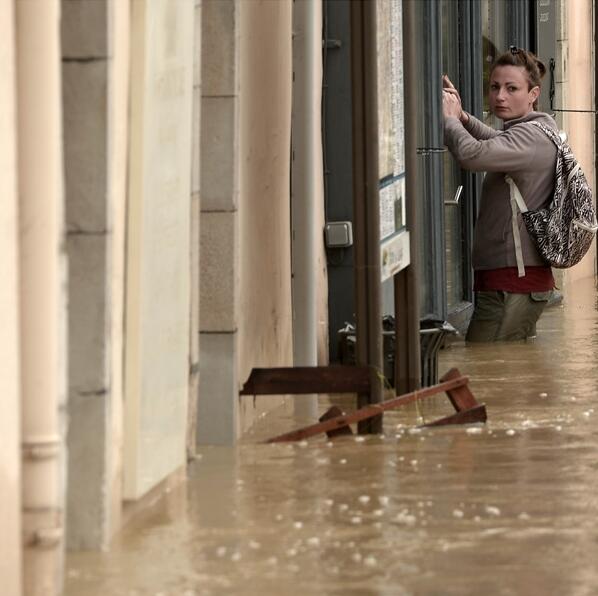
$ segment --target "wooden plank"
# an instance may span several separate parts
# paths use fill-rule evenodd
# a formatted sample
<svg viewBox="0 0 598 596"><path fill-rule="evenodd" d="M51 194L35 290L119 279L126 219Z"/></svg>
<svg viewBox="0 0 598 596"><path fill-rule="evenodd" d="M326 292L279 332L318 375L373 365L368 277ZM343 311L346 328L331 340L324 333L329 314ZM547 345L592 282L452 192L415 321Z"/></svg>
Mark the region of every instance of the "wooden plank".
<svg viewBox="0 0 598 596"><path fill-rule="evenodd" d="M468 385L465 384L447 391L447 394L454 408L458 412L471 409L477 407L478 403ZM439 380L444 381L448 381L459 377L460 373L457 368L452 368Z"/></svg>
<svg viewBox="0 0 598 596"><path fill-rule="evenodd" d="M446 425L468 424L487 421L487 414L485 404L480 404L475 407L457 412L451 415L420 426L423 427L430 427Z"/></svg>
<svg viewBox="0 0 598 596"><path fill-rule="evenodd" d="M357 366L339 365L324 367L304 367L254 368L240 392L241 395L273 395L296 394L341 393L370 393L370 368L365 366Z"/></svg>
<svg viewBox="0 0 598 596"><path fill-rule="evenodd" d="M433 395L465 385L468 381L468 377L462 376L440 384L422 389L376 404L369 405L349 414L343 415L277 436L268 440L267 443L302 440L309 437L345 426L380 414L384 411L403 406Z"/></svg>
<svg viewBox="0 0 598 596"><path fill-rule="evenodd" d="M345 425L326 432L326 433L329 438L333 438L338 436L342 436L353 435L353 431L349 425ZM318 420L321 422L346 414L337 406L333 404Z"/></svg>

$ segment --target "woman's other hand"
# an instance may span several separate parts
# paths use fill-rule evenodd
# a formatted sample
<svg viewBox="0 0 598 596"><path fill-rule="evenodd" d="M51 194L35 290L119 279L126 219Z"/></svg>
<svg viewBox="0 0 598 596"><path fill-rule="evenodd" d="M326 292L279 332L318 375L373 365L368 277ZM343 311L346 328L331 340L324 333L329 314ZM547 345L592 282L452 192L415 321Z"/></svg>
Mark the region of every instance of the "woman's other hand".
<svg viewBox="0 0 598 596"><path fill-rule="evenodd" d="M461 102L458 93L453 89L443 89L442 97L443 101L443 114L444 118L454 117L461 119L462 111Z"/></svg>
<svg viewBox="0 0 598 596"><path fill-rule="evenodd" d="M442 77L442 81L443 89L451 89L456 90L456 89L453 84L450 80L448 76L449 75L444 74Z"/></svg>

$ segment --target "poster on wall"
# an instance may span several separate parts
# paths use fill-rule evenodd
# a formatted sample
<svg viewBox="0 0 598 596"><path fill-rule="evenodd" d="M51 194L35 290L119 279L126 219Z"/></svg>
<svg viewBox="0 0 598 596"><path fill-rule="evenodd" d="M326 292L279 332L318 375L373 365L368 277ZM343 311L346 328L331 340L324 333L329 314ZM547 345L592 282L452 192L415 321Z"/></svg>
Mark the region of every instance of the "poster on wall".
<svg viewBox="0 0 598 596"><path fill-rule="evenodd" d="M402 11L402 0L388 0L377 3L378 55L378 122L379 144L379 187L382 281L387 280L410 263L409 247L409 235L406 229L405 200L405 157L404 134Z"/></svg>

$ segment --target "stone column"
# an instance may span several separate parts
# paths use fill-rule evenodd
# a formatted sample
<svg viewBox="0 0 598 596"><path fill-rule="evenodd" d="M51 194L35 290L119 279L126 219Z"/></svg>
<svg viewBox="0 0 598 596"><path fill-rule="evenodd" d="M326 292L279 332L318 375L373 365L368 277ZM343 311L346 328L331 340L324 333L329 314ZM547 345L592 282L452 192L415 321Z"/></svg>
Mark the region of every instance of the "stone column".
<svg viewBox="0 0 598 596"><path fill-rule="evenodd" d="M590 0L580 0L565 3L568 42L563 49L568 59L563 61L566 92L565 91L563 105L556 106L563 109L576 110L586 110L586 112L571 112L566 114L566 130L569 136L568 140L591 186L595 189L595 115L587 112L594 109L594 96L593 81L594 75L593 50L595 33L592 28L594 3ZM596 276L596 241L593 246L579 264L565 272L565 287L580 278Z"/></svg>
<svg viewBox="0 0 598 596"><path fill-rule="evenodd" d="M200 388L198 406L198 443L231 444L236 440L238 421L238 325L237 321L238 257L239 132L238 121L239 99L239 3L235 0L204 0L202 20L201 179L200 294Z"/></svg>
<svg viewBox="0 0 598 596"><path fill-rule="evenodd" d="M109 532L107 453L112 440L108 415L112 398L110 366L111 335L109 326L111 286L109 257L111 237L109 218L109 77L110 58L109 47L108 1L62 0L62 39L63 103L67 245L69 264L69 311L68 315L69 377L69 398L67 522L68 546L73 549L100 548L106 544Z"/></svg>

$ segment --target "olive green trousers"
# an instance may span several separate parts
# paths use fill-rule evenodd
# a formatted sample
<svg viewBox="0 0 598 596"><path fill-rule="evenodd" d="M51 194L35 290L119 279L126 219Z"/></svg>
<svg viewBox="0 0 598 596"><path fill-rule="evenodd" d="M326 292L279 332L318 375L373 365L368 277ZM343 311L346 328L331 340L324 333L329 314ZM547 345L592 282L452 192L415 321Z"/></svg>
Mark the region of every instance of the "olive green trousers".
<svg viewBox="0 0 598 596"><path fill-rule="evenodd" d="M484 291L476 292L474 312L466 336L466 341L473 342L516 341L536 337L536 324L546 305L553 291L521 294L498 291Z"/></svg>

